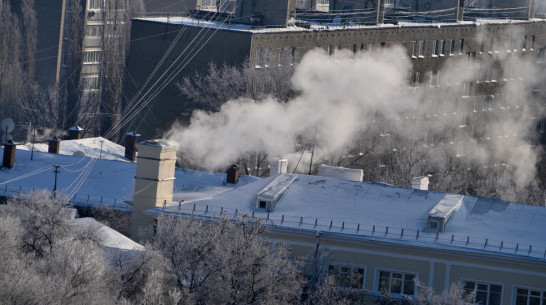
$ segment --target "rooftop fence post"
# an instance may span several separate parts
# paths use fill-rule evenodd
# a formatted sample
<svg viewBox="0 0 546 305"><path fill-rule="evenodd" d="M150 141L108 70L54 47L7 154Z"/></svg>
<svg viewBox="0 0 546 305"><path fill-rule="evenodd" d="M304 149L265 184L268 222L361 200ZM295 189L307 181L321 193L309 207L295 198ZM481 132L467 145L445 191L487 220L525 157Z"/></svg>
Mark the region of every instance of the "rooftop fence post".
<svg viewBox="0 0 546 305"><path fill-rule="evenodd" d="M299 227L301 227L303 221L303 217L300 217Z"/></svg>
<svg viewBox="0 0 546 305"><path fill-rule="evenodd" d="M389 228L387 225L385 233L385 238L388 234L388 232Z"/></svg>
<svg viewBox="0 0 546 305"><path fill-rule="evenodd" d="M468 246L469 242L469 236L467 236L466 246Z"/></svg>
<svg viewBox="0 0 546 305"><path fill-rule="evenodd" d="M400 236L400 239L402 239L404 234L404 229L402 228Z"/></svg>
<svg viewBox="0 0 546 305"><path fill-rule="evenodd" d="M284 220L284 215L283 213L281 220L281 224L283 224Z"/></svg>
<svg viewBox="0 0 546 305"><path fill-rule="evenodd" d="M417 230L416 239L417 241L419 238L420 230Z"/></svg>
<svg viewBox="0 0 546 305"><path fill-rule="evenodd" d="M315 221L314 228L316 228L318 223L318 218L316 218Z"/></svg>
<svg viewBox="0 0 546 305"><path fill-rule="evenodd" d="M359 233L360 227L360 223L358 223L356 233Z"/></svg>
<svg viewBox="0 0 546 305"><path fill-rule="evenodd" d="M331 220L329 228L329 230L331 230L333 225L333 220Z"/></svg>

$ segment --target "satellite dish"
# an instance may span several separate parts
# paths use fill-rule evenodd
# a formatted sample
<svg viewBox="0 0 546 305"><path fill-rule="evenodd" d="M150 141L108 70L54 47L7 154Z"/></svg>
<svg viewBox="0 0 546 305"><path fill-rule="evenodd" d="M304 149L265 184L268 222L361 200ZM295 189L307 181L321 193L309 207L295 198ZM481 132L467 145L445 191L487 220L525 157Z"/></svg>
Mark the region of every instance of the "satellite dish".
<svg viewBox="0 0 546 305"><path fill-rule="evenodd" d="M14 130L15 126L15 125L14 121L10 118L4 118L0 124L0 128L2 131L2 143L8 140L12 139L12 137L9 133Z"/></svg>

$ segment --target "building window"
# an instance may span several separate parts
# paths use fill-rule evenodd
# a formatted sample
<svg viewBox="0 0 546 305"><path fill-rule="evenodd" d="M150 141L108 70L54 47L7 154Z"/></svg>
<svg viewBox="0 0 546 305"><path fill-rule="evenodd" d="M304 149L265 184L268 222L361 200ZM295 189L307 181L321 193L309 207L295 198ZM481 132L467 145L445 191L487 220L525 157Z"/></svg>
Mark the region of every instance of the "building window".
<svg viewBox="0 0 546 305"><path fill-rule="evenodd" d="M470 66L475 62L476 54L475 52L470 52L466 53L466 65L469 66Z"/></svg>
<svg viewBox="0 0 546 305"><path fill-rule="evenodd" d="M522 51L525 51L526 49L527 40L528 36L526 35L525 34L522 42Z"/></svg>
<svg viewBox="0 0 546 305"><path fill-rule="evenodd" d="M104 7L104 0L88 0L88 9L103 9Z"/></svg>
<svg viewBox="0 0 546 305"><path fill-rule="evenodd" d="M353 44L352 48L352 52L355 53L357 52L357 45L355 44Z"/></svg>
<svg viewBox="0 0 546 305"><path fill-rule="evenodd" d="M294 47L292 47L291 50L291 64L294 64L296 62L297 54L297 49Z"/></svg>
<svg viewBox="0 0 546 305"><path fill-rule="evenodd" d="M83 61L84 64L91 63L98 63L101 61L102 55L102 50L95 50L91 51L86 51L84 52Z"/></svg>
<svg viewBox="0 0 546 305"><path fill-rule="evenodd" d="M420 41L419 53L419 57L424 57L425 45L425 41L423 40L424 41Z"/></svg>
<svg viewBox="0 0 546 305"><path fill-rule="evenodd" d="M461 39L460 41L459 48L459 52L462 56L464 49L464 39Z"/></svg>
<svg viewBox="0 0 546 305"><path fill-rule="evenodd" d="M271 64L272 54L272 50L268 48L267 50L266 48L265 61L265 67L269 67Z"/></svg>
<svg viewBox="0 0 546 305"><path fill-rule="evenodd" d="M498 78L498 67L496 66L492 68L491 77L491 82L497 82Z"/></svg>
<svg viewBox="0 0 546 305"><path fill-rule="evenodd" d="M255 68L262 68L262 65L263 49L257 49L256 51Z"/></svg>
<svg viewBox="0 0 546 305"><path fill-rule="evenodd" d="M464 97L468 97L472 95L473 89L473 82L465 82L463 85L463 95Z"/></svg>
<svg viewBox="0 0 546 305"><path fill-rule="evenodd" d="M418 53L418 41L413 41L412 57L417 57Z"/></svg>
<svg viewBox="0 0 546 305"><path fill-rule="evenodd" d="M388 293L396 294L415 295L415 284L416 274L401 272L379 270L378 287L378 291L384 291Z"/></svg>
<svg viewBox="0 0 546 305"><path fill-rule="evenodd" d="M535 35L532 35L531 38L531 49L532 51L535 47Z"/></svg>
<svg viewBox="0 0 546 305"><path fill-rule="evenodd" d="M463 289L465 294L470 294L475 291L473 302L478 304L487 305L501 305L502 286L500 285L482 282L470 281L465 280L463 283Z"/></svg>
<svg viewBox="0 0 546 305"><path fill-rule="evenodd" d="M540 133L544 133L546 125L546 118L542 118L540 122L540 130L539 128ZM546 301L545 303L542 305L546 305Z"/></svg>
<svg viewBox="0 0 546 305"><path fill-rule="evenodd" d="M333 53L333 47L334 46L330 45L328 47L328 55L332 55Z"/></svg>
<svg viewBox="0 0 546 305"><path fill-rule="evenodd" d="M433 42L432 49L432 56L438 56L439 51L439 47L438 40L434 40Z"/></svg>
<svg viewBox="0 0 546 305"><path fill-rule="evenodd" d="M441 40L440 43L440 47L439 54L440 56L444 56L445 52L445 40Z"/></svg>
<svg viewBox="0 0 546 305"><path fill-rule="evenodd" d="M546 291L534 289L518 288L516 290L516 305L546 305Z"/></svg>
<svg viewBox="0 0 546 305"><path fill-rule="evenodd" d="M86 90L98 90L99 88L99 78L97 77L86 77L82 79L83 81L83 89Z"/></svg>
<svg viewBox="0 0 546 305"><path fill-rule="evenodd" d="M433 87L439 87L440 85L439 71L431 71L430 78L430 86Z"/></svg>
<svg viewBox="0 0 546 305"><path fill-rule="evenodd" d="M93 36L98 37L102 36L102 34L104 30L104 25L100 24L91 24L86 26L86 35L89 36Z"/></svg>
<svg viewBox="0 0 546 305"><path fill-rule="evenodd" d="M282 66L284 62L284 58L285 56L284 52L284 48L279 48L278 55L278 66Z"/></svg>
<svg viewBox="0 0 546 305"><path fill-rule="evenodd" d="M363 288L365 269L364 267L346 266L333 265L329 265L328 271L329 275L333 276L340 287L347 288L354 288L359 289Z"/></svg>
<svg viewBox="0 0 546 305"><path fill-rule="evenodd" d="M455 41L454 39L452 40L451 41L449 55L452 56L453 56L455 48Z"/></svg>

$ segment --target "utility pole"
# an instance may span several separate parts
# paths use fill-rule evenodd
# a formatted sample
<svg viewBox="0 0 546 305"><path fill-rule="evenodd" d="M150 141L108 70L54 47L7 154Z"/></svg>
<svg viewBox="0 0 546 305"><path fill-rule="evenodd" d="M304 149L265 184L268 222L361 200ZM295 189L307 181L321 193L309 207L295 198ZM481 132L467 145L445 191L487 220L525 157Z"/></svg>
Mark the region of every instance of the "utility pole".
<svg viewBox="0 0 546 305"><path fill-rule="evenodd" d="M60 165L56 164L53 165L55 168L54 172L55 174L54 186L53 190L54 198L56 198L57 188L57 174L59 173L59 169Z"/></svg>

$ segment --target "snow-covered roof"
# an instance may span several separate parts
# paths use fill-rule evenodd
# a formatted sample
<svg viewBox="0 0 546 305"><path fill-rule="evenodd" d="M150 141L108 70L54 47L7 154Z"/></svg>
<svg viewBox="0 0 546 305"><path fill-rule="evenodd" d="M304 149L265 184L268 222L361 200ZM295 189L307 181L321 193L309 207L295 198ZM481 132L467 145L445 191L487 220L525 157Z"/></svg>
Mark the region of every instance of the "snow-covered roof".
<svg viewBox="0 0 546 305"><path fill-rule="evenodd" d="M316 176L296 175L296 179L277 204L274 211L269 213L256 207L257 194L277 177L258 180L228 192L224 192L207 199L196 200L176 206L167 207L168 212L198 215L205 217L217 217L222 212L230 215L243 212L267 219L270 224L280 228L327 232L362 238L376 238L398 243L414 244L427 247L456 248L465 251L479 251L507 255L515 255L545 260L546 242L544 235L546 228L546 207L534 206L476 197L454 195L438 192L395 187L383 184L350 181ZM432 210L440 213L454 211L450 221L443 232L426 232L427 213ZM184 191L178 191L176 196L184 199ZM458 202L461 206L456 210Z"/></svg>
<svg viewBox="0 0 546 305"><path fill-rule="evenodd" d="M105 158L105 156L115 156L117 152L108 151L111 142L104 142L102 159L86 157L79 157L71 155L53 154L35 151L31 162L31 151L24 149L22 145L17 145L16 161L12 169L0 168L0 196L14 197L21 193L44 189L52 190L55 176L53 165L60 165L57 184L59 192L70 195L70 201L77 205L99 205L128 210L132 207L123 201L132 201L137 164L123 160ZM254 182L257 178L246 176L241 176L238 185L225 184L225 174L183 169L175 169L175 195L173 199L178 202L183 199L187 201L200 198L209 198L217 194ZM65 143L69 142L78 143L86 143L86 140L96 143L93 139L87 139L61 142L61 152ZM92 151L92 147L77 147L86 151ZM184 192L184 197L176 196L176 192ZM0 147L0 156L3 155L3 147Z"/></svg>
<svg viewBox="0 0 546 305"><path fill-rule="evenodd" d="M445 21L431 22L405 21L399 20L398 24L391 24L387 23L383 24L370 25L338 23L312 23L306 22L307 27L290 26L282 27L255 27L245 24L231 23L220 21L211 21L189 17L142 17L134 19L143 21L200 27L243 32L256 33L283 32L298 32L323 30L328 31L347 29L378 28L398 28L414 26L425 27L458 26L462 24L478 26L488 24L513 24L529 22L544 22L544 19L519 20L515 19L481 18L471 21L449 22Z"/></svg>
<svg viewBox="0 0 546 305"><path fill-rule="evenodd" d="M59 154L66 155L74 155L77 151L84 153L87 157L124 161L128 161L128 159L124 157L125 149L124 147L118 144L101 137L94 137L90 138L73 140L62 140L60 143L60 147ZM48 143L34 143L34 151L48 152ZM25 143L27 144L17 146L17 150L32 150L32 143Z"/></svg>
<svg viewBox="0 0 546 305"><path fill-rule="evenodd" d="M143 246L127 237L115 230L97 221L93 218L86 217L84 218L79 218L75 220L77 225L82 227L88 229L96 230L96 232L101 239L102 243L104 247L112 248L122 250L142 250L145 248Z"/></svg>
<svg viewBox="0 0 546 305"><path fill-rule="evenodd" d="M427 215L436 208L440 212L445 212L458 205L461 196L437 192L403 188L377 183L357 182L333 178L302 175L287 175L295 178L275 207L274 211L269 213L256 207L257 194L275 180L276 176L263 179L241 175L238 184L226 184L226 174L176 168L173 199L176 203L167 206L165 211L161 207L154 212L167 212L199 215L206 217L218 216L220 212L232 214L244 212L268 219L270 224L288 229L319 231L361 238L386 240L392 242L439 248L454 248L466 251L476 251L539 259L545 262L546 242L543 235L546 230L546 207L526 205L493 199L464 196L443 232L434 233L425 231ZM12 196L35 189L52 189L54 181L53 164L61 165L57 185L59 190L71 194L77 188L76 196L71 199L78 205L104 204L122 209L131 209L123 200L130 200L134 191L135 163L114 160L96 159L34 152L34 161L30 160L31 151L17 150L16 163L12 169L0 169L0 196Z"/></svg>

